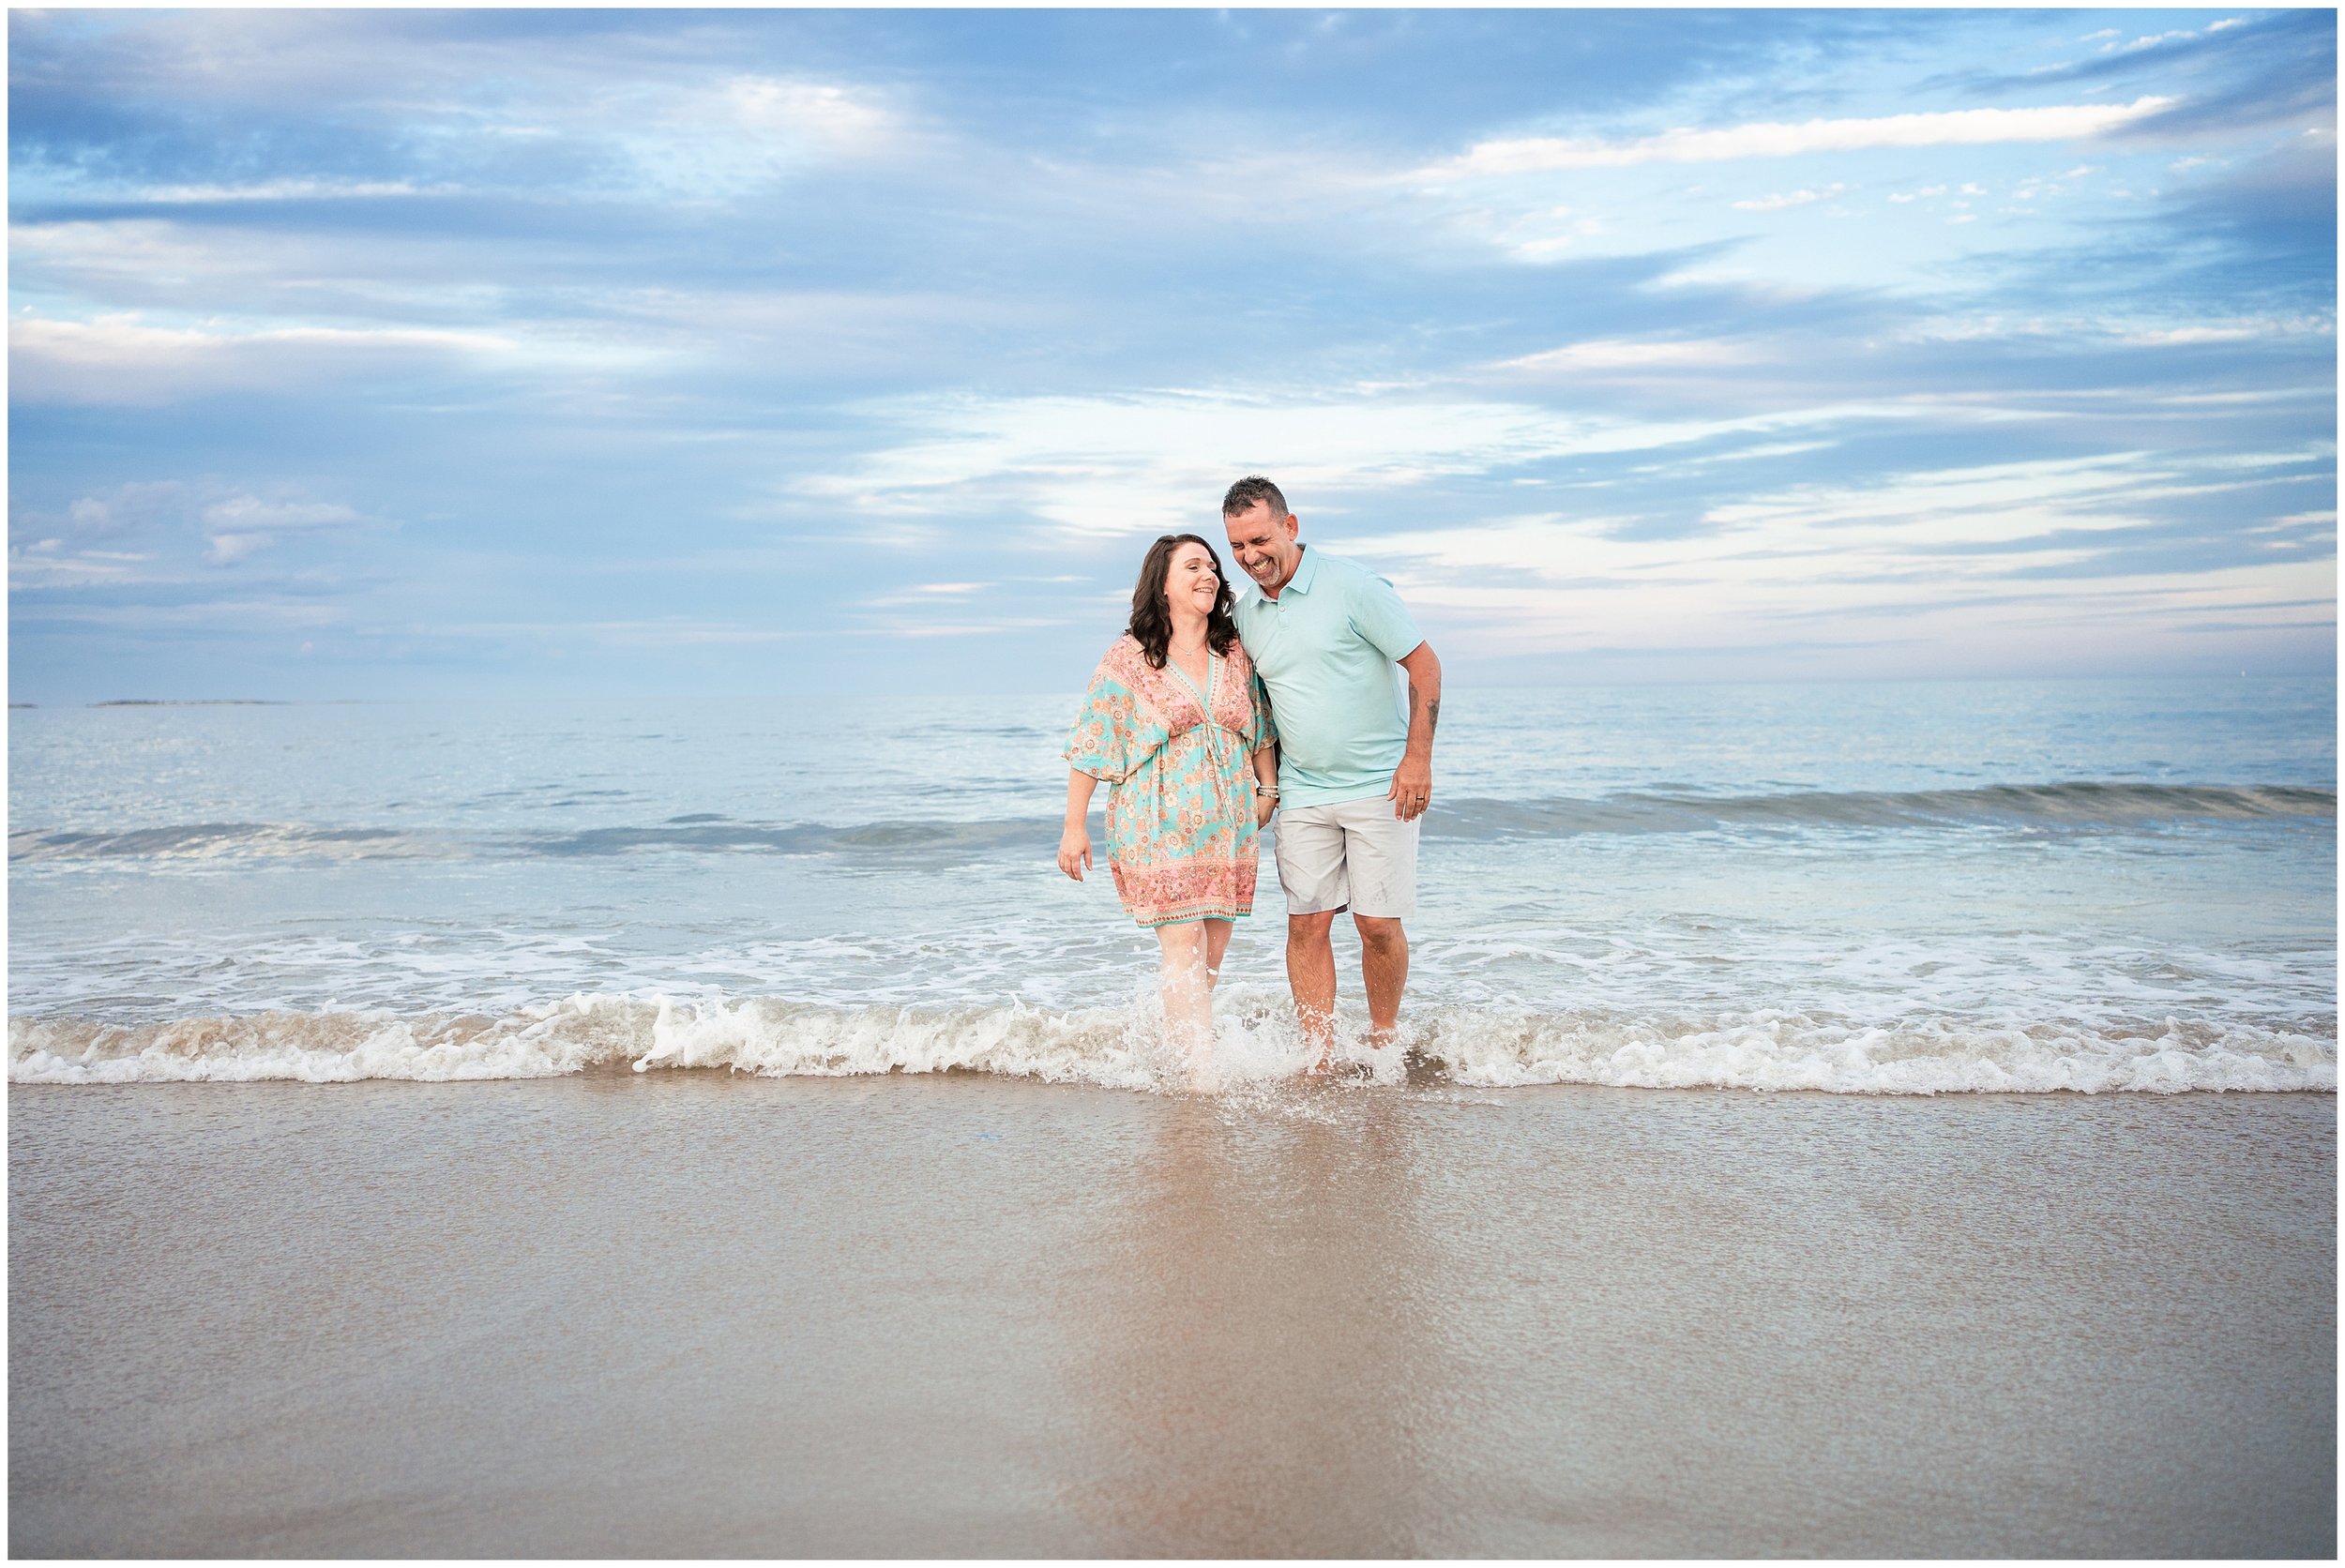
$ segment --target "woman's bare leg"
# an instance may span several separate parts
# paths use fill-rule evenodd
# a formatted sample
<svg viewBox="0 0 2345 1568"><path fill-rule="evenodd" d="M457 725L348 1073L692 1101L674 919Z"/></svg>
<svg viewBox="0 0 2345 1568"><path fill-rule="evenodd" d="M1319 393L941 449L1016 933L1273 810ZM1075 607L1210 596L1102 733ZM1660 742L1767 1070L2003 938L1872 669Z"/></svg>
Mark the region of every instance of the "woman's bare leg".
<svg viewBox="0 0 2345 1568"><path fill-rule="evenodd" d="M1209 993L1218 983L1218 976L1233 930L1233 921L1222 919L1207 918L1202 922L1204 934L1206 979Z"/></svg>
<svg viewBox="0 0 2345 1568"><path fill-rule="evenodd" d="M1161 990L1168 1042L1187 1065L1192 1087L1205 1087L1211 1065L1211 978L1207 963L1207 936L1202 922L1157 927L1162 954Z"/></svg>

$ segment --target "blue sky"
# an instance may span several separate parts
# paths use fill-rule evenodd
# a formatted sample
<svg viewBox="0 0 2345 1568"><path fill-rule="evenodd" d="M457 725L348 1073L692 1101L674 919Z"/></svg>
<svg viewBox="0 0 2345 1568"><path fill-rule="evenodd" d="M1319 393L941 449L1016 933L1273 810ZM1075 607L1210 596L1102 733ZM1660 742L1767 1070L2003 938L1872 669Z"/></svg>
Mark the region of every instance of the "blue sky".
<svg viewBox="0 0 2345 1568"><path fill-rule="evenodd" d="M1393 577L1459 683L2330 670L2336 657L2336 30L2333 11L105 12L10 13L10 691L13 699L423 697L705 691L1073 689L1118 628L1140 551L1161 530L1216 531L1221 489L1247 471L1278 479L1313 540Z"/></svg>

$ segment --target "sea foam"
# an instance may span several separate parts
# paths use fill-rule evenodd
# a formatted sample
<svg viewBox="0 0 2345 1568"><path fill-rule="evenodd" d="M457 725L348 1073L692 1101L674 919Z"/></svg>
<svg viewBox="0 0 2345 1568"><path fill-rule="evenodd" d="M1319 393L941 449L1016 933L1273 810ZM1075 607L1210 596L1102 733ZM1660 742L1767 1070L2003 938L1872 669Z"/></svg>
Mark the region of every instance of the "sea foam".
<svg viewBox="0 0 2345 1568"><path fill-rule="evenodd" d="M774 1077L966 1072L1151 1092L1183 1081L1145 1005L1060 1010L1016 1003L958 1006L821 1005L762 998L582 995L502 1015L269 1012L124 1026L66 1017L9 1020L9 1078L22 1083L512 1079L627 1068L641 1073L715 1068ZM1881 1022L1779 1011L1651 1017L1435 1003L1411 1012L1401 1048L1370 1052L1348 1019L1342 1058L1373 1083L1429 1079L1486 1089L1567 1083L1652 1089L1806 1090L1855 1094L2081 1092L2336 1091L2336 1039L2286 1027L2150 1018L2083 1025L1920 1018ZM1226 989L1218 1018L1214 1078L1227 1087L1299 1073L1308 1054L1281 996L1267 988Z"/></svg>

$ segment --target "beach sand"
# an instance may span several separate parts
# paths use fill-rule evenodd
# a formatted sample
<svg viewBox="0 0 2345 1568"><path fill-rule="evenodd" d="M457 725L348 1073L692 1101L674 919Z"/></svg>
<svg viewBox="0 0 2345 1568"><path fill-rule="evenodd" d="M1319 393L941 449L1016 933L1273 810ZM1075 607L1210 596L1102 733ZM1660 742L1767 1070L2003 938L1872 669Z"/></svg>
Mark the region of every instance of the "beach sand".
<svg viewBox="0 0 2345 1568"><path fill-rule="evenodd" d="M2335 1555L2336 1104L2327 1094L1872 1097L1682 1091L1304 1088L1202 1101L963 1075L830 1079L605 1074L505 1083L10 1088L10 1551L16 1555Z"/></svg>

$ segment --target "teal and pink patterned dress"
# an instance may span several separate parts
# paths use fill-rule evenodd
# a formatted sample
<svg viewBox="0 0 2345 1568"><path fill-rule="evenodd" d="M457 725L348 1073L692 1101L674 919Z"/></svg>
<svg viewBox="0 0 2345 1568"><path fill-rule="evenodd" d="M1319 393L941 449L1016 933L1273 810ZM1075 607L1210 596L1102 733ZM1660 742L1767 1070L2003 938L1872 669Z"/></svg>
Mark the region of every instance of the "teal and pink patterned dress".
<svg viewBox="0 0 2345 1568"><path fill-rule="evenodd" d="M1241 646L1212 659L1207 691L1202 691L1170 658L1162 671L1150 669L1139 642L1127 634L1110 649L1098 666L1066 746L1067 761L1110 785L1105 815L1108 860L1124 907L1142 927L1210 919L1233 919L1251 913L1259 847L1249 758L1277 739L1266 695Z"/></svg>

